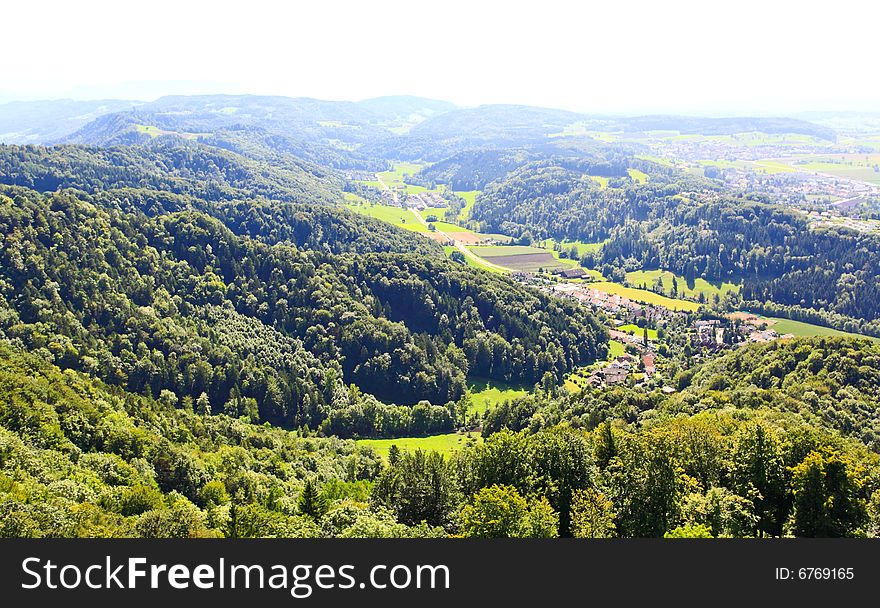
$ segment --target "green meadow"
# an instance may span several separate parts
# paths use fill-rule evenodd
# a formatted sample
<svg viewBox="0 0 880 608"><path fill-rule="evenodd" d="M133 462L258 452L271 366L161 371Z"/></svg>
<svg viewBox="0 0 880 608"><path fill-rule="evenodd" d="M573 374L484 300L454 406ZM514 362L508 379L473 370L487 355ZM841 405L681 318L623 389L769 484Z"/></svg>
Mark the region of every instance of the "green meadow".
<svg viewBox="0 0 880 608"><path fill-rule="evenodd" d="M417 220L409 210L398 207L386 205L366 203L367 204L349 204L348 207L354 211L392 224L415 232L427 232L427 228L422 223Z"/></svg>
<svg viewBox="0 0 880 608"><path fill-rule="evenodd" d="M463 434L453 433L422 437L409 437L389 439L362 439L355 441L358 445L374 449L383 459L387 459L389 451L392 445L396 445L401 451L414 451L418 449L425 451L436 451L448 456L468 445L474 445L483 441L478 433Z"/></svg>
<svg viewBox="0 0 880 608"><path fill-rule="evenodd" d="M628 287L608 281L593 282L588 286L607 293L619 295L634 301L660 306L674 310L693 312L699 309L699 304L695 302L669 298L650 291Z"/></svg>
<svg viewBox="0 0 880 608"><path fill-rule="evenodd" d="M620 331L643 338L644 333L644 329L634 324L627 324L616 328ZM649 328L647 329L649 341L654 341L658 339L658 331L655 329Z"/></svg>
<svg viewBox="0 0 880 608"><path fill-rule="evenodd" d="M454 191L454 193L464 199L466 203L461 213L461 217L458 219L465 220L470 219L470 215L475 202L476 196L482 191L476 190L471 191Z"/></svg>
<svg viewBox="0 0 880 608"><path fill-rule="evenodd" d="M628 173L633 180L639 183L646 183L648 180L648 175L637 169L629 168Z"/></svg>
<svg viewBox="0 0 880 608"><path fill-rule="evenodd" d="M529 391L524 386L516 386L493 380L489 380L480 378L469 379L469 389L472 403L472 407L471 411L481 414L494 406L506 401L509 401L526 395Z"/></svg>
<svg viewBox="0 0 880 608"><path fill-rule="evenodd" d="M804 322L787 319L772 317L768 317L765 319L773 322L771 328L781 335L788 334L792 334L798 337L823 336L842 336L867 338L880 343L880 338L865 336Z"/></svg>
<svg viewBox="0 0 880 608"><path fill-rule="evenodd" d="M695 280L693 286L688 286L684 278L669 271L657 270L640 270L626 273L627 282L631 285L638 287L644 285L650 290L657 280L662 277L665 295L671 295L673 277L677 280L679 295L696 298L702 293L707 300L717 295L721 297L728 293L738 293L740 285L728 282L717 282L713 283L701 278Z"/></svg>

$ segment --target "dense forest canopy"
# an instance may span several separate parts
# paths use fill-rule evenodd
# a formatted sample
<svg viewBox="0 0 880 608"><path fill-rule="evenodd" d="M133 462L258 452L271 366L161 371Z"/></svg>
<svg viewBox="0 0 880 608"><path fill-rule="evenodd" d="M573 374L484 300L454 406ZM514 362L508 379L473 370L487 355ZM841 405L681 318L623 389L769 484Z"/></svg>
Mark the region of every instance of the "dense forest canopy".
<svg viewBox="0 0 880 608"><path fill-rule="evenodd" d="M880 525L880 459L859 443L807 423L798 413L777 410L774 403L726 405L696 414L659 415L636 424L613 418L584 429L565 425L515 432L503 429L448 459L436 453L393 453L384 468L372 451L342 440L309 438L220 415L203 416L161 394L156 400L113 389L79 372L62 371L39 358L0 344L0 386L8 397L0 405L0 536L122 536L167 537L340 536L345 537L512 536L517 537L764 536L769 535L830 536L875 535ZM780 363L770 375L783 381L797 374L816 388L828 377L812 363L786 367L785 359L814 345L809 340L778 350L751 349L739 359L746 366ZM548 413L565 405L546 395L540 407ZM829 342L819 346L850 348L858 345ZM760 368L742 367L741 374L758 373Z"/></svg>
<svg viewBox="0 0 880 608"><path fill-rule="evenodd" d="M286 426L319 425L331 408L350 406L351 393L338 387L353 383L382 399L408 405L424 399L440 405L461 397L468 372L509 381L536 382L549 372L554 378L604 355L604 333L590 315L574 304L557 301L501 277L479 273L449 261L411 254L378 254L354 258L298 249L281 241L275 245L236 236L217 220L195 210L155 216L104 210L72 192L42 195L26 190L12 190L0 203L5 238L2 245L4 333L31 349L44 349L63 366L91 371L108 382L154 396L167 389L181 399L206 393L213 411L228 410ZM278 352L274 362L267 353Z"/></svg>
<svg viewBox="0 0 880 608"><path fill-rule="evenodd" d="M700 348L690 327L707 319L732 327L725 313L742 308L880 335L880 239L874 234L809 222L805 213L710 177L720 171L689 171L648 153L645 144L595 133L661 130L712 137L752 132L836 141L832 129L794 119L593 116L524 106L464 107L405 95L349 103L243 95L169 96L150 103L47 103L39 111L73 127L37 121L1 141L65 142L57 146L0 145L0 536L276 537L645 537L880 536L880 346L866 340L817 336L746 345L721 339ZM621 319L549 292L564 279L547 272L509 272L480 263L456 237L483 244L512 241L561 266L577 264L623 283L629 271L663 269L691 288L697 279L733 282L737 289L692 312ZM570 385L571 378L632 360L626 381L612 386ZM446 453L399 448L397 442L454 437L457 448ZM371 217L399 211L424 218L422 234ZM673 348L678 358L652 381L643 354L662 359ZM478 404L471 386L477 380L506 398ZM395 441L386 452L365 447L365 438ZM27 118L21 107L0 107L0 127L8 115ZM630 320L644 341L620 337ZM585 272L574 280L588 283L599 275Z"/></svg>

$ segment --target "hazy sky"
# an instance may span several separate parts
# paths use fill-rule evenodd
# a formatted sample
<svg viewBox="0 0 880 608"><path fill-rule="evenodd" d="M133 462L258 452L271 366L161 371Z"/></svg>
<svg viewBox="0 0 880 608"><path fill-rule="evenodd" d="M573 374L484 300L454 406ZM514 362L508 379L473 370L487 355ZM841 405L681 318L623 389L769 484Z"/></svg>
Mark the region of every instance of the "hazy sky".
<svg viewBox="0 0 880 608"><path fill-rule="evenodd" d="M103 97L150 99L169 93L253 93L354 100L389 94L412 94L451 100L460 104L523 103L585 111L622 112L780 113L816 109L880 111L878 12L872 2L841 0L817 2L780 0L694 1L675 0L633 1L536 0L531 2L381 0L239 1L152 0L144 2L5 0L3 11L3 52L0 56L0 100L70 97L83 99Z"/></svg>

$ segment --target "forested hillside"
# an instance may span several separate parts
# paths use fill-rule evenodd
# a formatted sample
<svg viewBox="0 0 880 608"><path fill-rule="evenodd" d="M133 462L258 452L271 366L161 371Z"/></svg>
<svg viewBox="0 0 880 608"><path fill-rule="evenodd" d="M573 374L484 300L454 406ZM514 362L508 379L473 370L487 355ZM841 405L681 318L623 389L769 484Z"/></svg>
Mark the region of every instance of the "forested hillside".
<svg viewBox="0 0 880 608"><path fill-rule="evenodd" d="M0 145L0 536L278 537L642 537L879 536L880 525L880 344L850 337L792 338L831 330L773 317L789 317L880 335L880 238L870 225L819 211L825 198L782 204L761 189L776 174L739 175L756 167L760 149L836 146L832 129L793 119L591 116L559 110L500 104L470 108L408 96L346 102L240 95L205 95L108 108L87 106L96 118L75 133L37 123L38 132L66 132L63 146ZM690 143L722 160L670 158ZM802 164L761 164L787 176Z"/></svg>
<svg viewBox="0 0 880 608"><path fill-rule="evenodd" d="M577 239L589 242L605 241L600 253L582 260L588 266L609 269L665 268L687 278L743 281L742 299L757 307L766 302L816 311L829 322L836 315L851 319L850 324L863 331L878 333L880 286L880 240L875 234L809 226L805 214L763 201L738 199L713 192L702 179L679 175L651 164L636 164L653 176L647 183L638 183L626 176L627 160L609 161L606 167L580 166L554 159L529 163L484 188L471 214L485 230L517 235ZM597 175L612 175L604 188L590 177Z"/></svg>
<svg viewBox="0 0 880 608"><path fill-rule="evenodd" d="M63 372L41 359L0 344L0 383L5 397L0 407L0 536L58 536L229 537L284 536L426 537L451 534L476 537L757 536L788 534L803 536L843 536L876 535L880 526L879 460L862 446L806 423L798 414L779 411L775 406L716 409L693 415L661 416L635 424L613 420L581 430L563 425L532 432L501 431L450 458L422 452L394 454L384 467L370 451L336 439L304 439L284 431L251 424L222 415L205 416L163 395L156 400L108 388L78 372ZM811 382L814 363L801 367L800 379ZM743 363L767 364L775 356L765 352L764 362L745 356ZM743 374L760 371L744 367Z"/></svg>
<svg viewBox="0 0 880 608"><path fill-rule="evenodd" d="M178 399L207 397L211 409L289 426L318 426L332 408L348 407L354 398L344 386L353 383L387 401L409 405L423 399L439 405L460 398L469 371L500 379L535 382L548 372L555 377L604 355L604 333L590 316L574 304L558 302L503 278L479 273L443 259L395 255L349 258L238 237L216 220L196 211L154 216L105 210L71 192L44 195L15 189L0 201L2 233L4 333L64 366L84 370L135 392L157 395L167 390Z"/></svg>
<svg viewBox="0 0 880 608"><path fill-rule="evenodd" d="M170 140L144 146L125 146L108 148L69 146L48 148L33 146L0 146L0 180L5 184L25 186L39 191L73 188L89 191L134 187L185 194L209 200L225 200L262 196L280 201L333 203L340 199L341 181L332 171L288 156L284 164L275 167L218 149L178 140Z"/></svg>

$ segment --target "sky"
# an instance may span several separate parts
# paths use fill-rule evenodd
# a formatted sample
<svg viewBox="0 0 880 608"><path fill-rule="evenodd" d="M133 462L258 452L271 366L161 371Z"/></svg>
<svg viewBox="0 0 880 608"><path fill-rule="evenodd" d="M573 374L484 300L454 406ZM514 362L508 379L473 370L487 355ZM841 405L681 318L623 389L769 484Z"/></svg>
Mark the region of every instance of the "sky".
<svg viewBox="0 0 880 608"><path fill-rule="evenodd" d="M0 56L0 101L66 98L84 99L117 98L151 100L165 94L245 93L355 100L385 95L408 94L443 99L468 106L490 103L516 103L604 113L788 114L811 110L880 111L880 81L876 31L880 10L869 2L850 0L823 2L776 0L721 2L680 0L628 1L550 0L493 2L482 0L428 2L388 0L241 1L153 0L146 2L7 0L4 4L3 52Z"/></svg>

